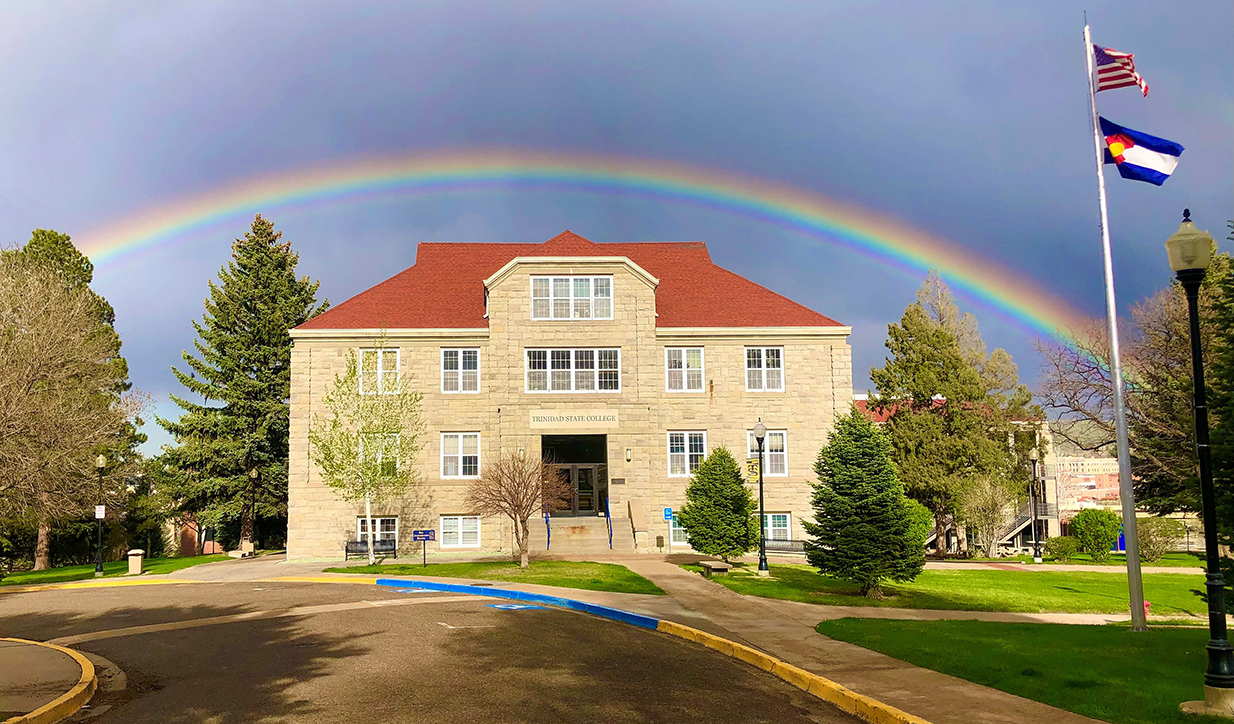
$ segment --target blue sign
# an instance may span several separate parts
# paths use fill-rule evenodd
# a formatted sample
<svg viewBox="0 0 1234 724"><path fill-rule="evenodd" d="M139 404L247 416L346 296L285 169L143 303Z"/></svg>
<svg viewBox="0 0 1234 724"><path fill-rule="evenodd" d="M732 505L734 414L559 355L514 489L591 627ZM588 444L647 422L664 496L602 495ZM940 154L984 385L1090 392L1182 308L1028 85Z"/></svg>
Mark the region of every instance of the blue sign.
<svg viewBox="0 0 1234 724"><path fill-rule="evenodd" d="M545 608L542 606L527 604L488 604L489 607L504 610L517 610L540 609Z"/></svg>
<svg viewBox="0 0 1234 724"><path fill-rule="evenodd" d="M412 541L435 541L435 529L430 529L426 530L412 530Z"/></svg>
<svg viewBox="0 0 1234 724"><path fill-rule="evenodd" d="M673 511L671 507L665 507L663 513L665 521L671 521L673 518Z"/></svg>

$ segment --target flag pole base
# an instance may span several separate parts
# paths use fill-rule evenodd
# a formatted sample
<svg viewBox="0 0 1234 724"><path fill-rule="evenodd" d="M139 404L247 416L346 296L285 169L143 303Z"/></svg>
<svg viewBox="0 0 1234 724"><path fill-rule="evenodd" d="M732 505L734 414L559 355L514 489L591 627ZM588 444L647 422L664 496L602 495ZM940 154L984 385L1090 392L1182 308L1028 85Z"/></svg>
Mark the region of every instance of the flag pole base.
<svg viewBox="0 0 1234 724"><path fill-rule="evenodd" d="M1180 710L1186 714L1214 716L1234 719L1234 689L1220 688L1204 685L1205 699L1201 701L1191 701L1180 704Z"/></svg>

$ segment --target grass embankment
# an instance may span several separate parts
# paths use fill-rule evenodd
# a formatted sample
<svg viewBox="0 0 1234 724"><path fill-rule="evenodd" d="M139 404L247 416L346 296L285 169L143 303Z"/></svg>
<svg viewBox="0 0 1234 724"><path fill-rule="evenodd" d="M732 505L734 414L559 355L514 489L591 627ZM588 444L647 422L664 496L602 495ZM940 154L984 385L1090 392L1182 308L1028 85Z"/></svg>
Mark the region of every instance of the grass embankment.
<svg viewBox="0 0 1234 724"><path fill-rule="evenodd" d="M664 591L645 578L620 565L607 563L552 561L536 561L530 563L528 569L520 569L517 563L493 562L471 562L431 564L424 568L419 564L384 564L326 568L325 572L376 575L441 577L492 580L609 592L663 595Z"/></svg>
<svg viewBox="0 0 1234 724"><path fill-rule="evenodd" d="M1185 552L1168 553L1158 562L1142 562L1141 566L1180 567L1205 568L1205 559L1203 553ZM1113 554L1104 562L1099 563L1095 561L1087 554L1078 554L1065 562L1060 561L1047 557L1043 559L1044 564L1086 565L1093 566L1126 568L1126 554ZM978 558L950 561L946 562L965 563L969 562L984 563L1018 563L1033 564L1032 556L1023 555L998 558Z"/></svg>
<svg viewBox="0 0 1234 724"><path fill-rule="evenodd" d="M94 579L95 563L36 571L27 571L6 573L0 585L34 585ZM197 565L230 559L222 554L185 557L179 557L148 559L143 562L143 574L164 574ZM104 562L104 577L122 576L127 574L128 565L127 561Z"/></svg>
<svg viewBox="0 0 1234 724"><path fill-rule="evenodd" d="M737 564L729 575L712 579L738 593L827 605L863 606L977 611L1099 613L1113 614L1130 613L1126 576L1105 572L976 570L925 570L911 583L886 583L883 587L886 597L879 600L864 598L853 584L819 574L807 565L771 565L769 577L757 577L753 565ZM1203 577L1196 574L1144 574L1145 599L1152 603L1151 614L1207 616L1207 606L1192 590L1203 590ZM700 571L697 565L685 565L687 569Z"/></svg>
<svg viewBox="0 0 1234 724"><path fill-rule="evenodd" d="M1228 721L1210 717L1190 718L1178 711L1179 702L1203 698L1202 677L1206 663L1207 630L1184 627L1156 627L1145 633L1134 633L1121 626L1000 623L976 621L916 621L846 618L819 623L817 630L826 636L868 648L908 662L1107 722L1138 724L1172 724Z"/></svg>

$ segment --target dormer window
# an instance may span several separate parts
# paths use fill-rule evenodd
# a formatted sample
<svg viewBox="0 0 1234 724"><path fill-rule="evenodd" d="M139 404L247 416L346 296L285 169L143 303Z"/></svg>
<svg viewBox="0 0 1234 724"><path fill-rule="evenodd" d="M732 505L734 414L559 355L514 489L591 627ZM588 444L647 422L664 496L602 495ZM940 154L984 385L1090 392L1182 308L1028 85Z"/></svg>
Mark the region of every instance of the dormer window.
<svg viewBox="0 0 1234 724"><path fill-rule="evenodd" d="M612 276L532 276L531 280L532 298L532 320L566 320L595 319L608 320L613 318L612 289Z"/></svg>

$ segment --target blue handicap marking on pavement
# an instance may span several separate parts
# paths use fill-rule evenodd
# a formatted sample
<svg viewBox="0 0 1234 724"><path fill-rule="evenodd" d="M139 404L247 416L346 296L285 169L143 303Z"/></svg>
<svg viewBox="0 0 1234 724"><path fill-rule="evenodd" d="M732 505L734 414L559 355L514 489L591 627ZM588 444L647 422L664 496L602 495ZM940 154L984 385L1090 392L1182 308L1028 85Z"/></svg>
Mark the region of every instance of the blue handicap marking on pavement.
<svg viewBox="0 0 1234 724"><path fill-rule="evenodd" d="M515 610L538 609L542 609L546 607L536 605L526 604L513 604L488 604L489 607L504 610Z"/></svg>
<svg viewBox="0 0 1234 724"><path fill-rule="evenodd" d="M436 592L432 589L420 588L400 588L398 592L407 593Z"/></svg>

